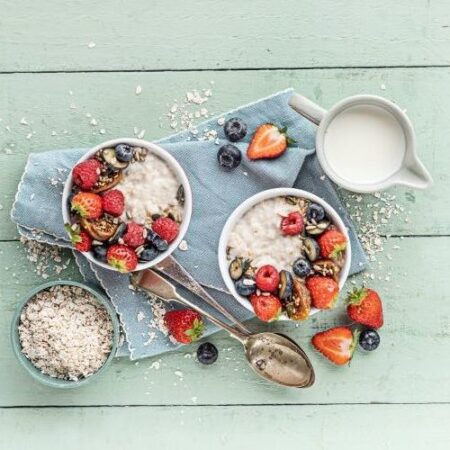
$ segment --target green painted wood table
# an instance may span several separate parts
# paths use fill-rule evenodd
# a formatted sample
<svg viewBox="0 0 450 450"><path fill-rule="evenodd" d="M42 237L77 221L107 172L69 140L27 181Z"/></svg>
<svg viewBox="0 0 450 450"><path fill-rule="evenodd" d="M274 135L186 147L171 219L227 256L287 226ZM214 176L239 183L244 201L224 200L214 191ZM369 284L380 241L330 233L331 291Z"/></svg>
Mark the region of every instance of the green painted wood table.
<svg viewBox="0 0 450 450"><path fill-rule="evenodd" d="M344 0L218 1L214 0L162 1L21 1L1 0L0 31L0 286L0 448L9 450L56 448L74 449L165 448L287 448L450 449L450 297L448 285L450 242L450 128L447 123L450 103L450 9L446 0L370 1ZM38 385L27 376L14 359L8 337L9 323L20 296L42 281L9 220L9 212L28 152L92 145L109 138L139 134L153 140L173 131L167 113L175 99L182 99L188 90L209 88L212 92L206 107L211 115L291 86L327 107L344 96L360 93L382 94L406 108L417 129L419 153L435 179L435 186L424 193L395 188L380 198L344 195L351 211L364 217L359 224L361 235L381 237L370 245L383 246L365 277L360 275L355 282L367 281L384 296L386 321L380 350L370 355L358 353L349 367L333 367L312 351L308 341L315 332L346 321L342 305L299 326L280 322L269 327L288 333L305 346L317 371L317 383L305 392L278 388L257 378L248 369L238 345L221 332L211 339L220 349L220 360L211 367L200 366L192 356L195 345L161 357L135 362L119 359L102 379L82 389L60 392ZM389 217L377 222L373 217L385 195L390 197ZM72 263L58 275L49 267L50 278L81 278Z"/></svg>

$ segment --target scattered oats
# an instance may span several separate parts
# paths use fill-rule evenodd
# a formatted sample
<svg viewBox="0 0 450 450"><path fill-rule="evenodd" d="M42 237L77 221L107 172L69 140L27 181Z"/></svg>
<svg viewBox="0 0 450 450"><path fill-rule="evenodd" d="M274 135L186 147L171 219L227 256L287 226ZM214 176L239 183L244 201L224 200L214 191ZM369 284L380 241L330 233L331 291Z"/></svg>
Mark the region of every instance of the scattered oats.
<svg viewBox="0 0 450 450"><path fill-rule="evenodd" d="M5 150L5 154L10 155L12 154L12 150L10 148L6 148Z"/></svg>
<svg viewBox="0 0 450 450"><path fill-rule="evenodd" d="M31 133L29 133L26 135L26 139L30 140L32 138L33 134Z"/></svg>
<svg viewBox="0 0 450 450"><path fill-rule="evenodd" d="M29 125L28 122L25 117L21 118L20 123L20 124L25 125Z"/></svg>
<svg viewBox="0 0 450 450"><path fill-rule="evenodd" d="M107 131L103 128L102 127L99 131L100 134L104 135L106 132Z"/></svg>
<svg viewBox="0 0 450 450"><path fill-rule="evenodd" d="M320 175L320 180L324 181L326 178L325 174L324 176L323 174L321 177Z"/></svg>
<svg viewBox="0 0 450 450"><path fill-rule="evenodd" d="M187 251L188 249L188 245L186 241L187 240L182 240L181 243L180 243L178 248L182 251Z"/></svg>
<svg viewBox="0 0 450 450"><path fill-rule="evenodd" d="M92 116L92 114L88 112L89 113L87 113L84 115L88 118L91 118Z"/></svg>
<svg viewBox="0 0 450 450"><path fill-rule="evenodd" d="M135 291L136 291L136 287L132 284L129 284L128 287L130 290Z"/></svg>
<svg viewBox="0 0 450 450"><path fill-rule="evenodd" d="M137 135L139 133L139 129L136 127L134 127L133 130L134 135Z"/></svg>
<svg viewBox="0 0 450 450"><path fill-rule="evenodd" d="M56 136L57 135L56 131L52 131L51 134L51 136Z"/></svg>
<svg viewBox="0 0 450 450"><path fill-rule="evenodd" d="M183 372L182 372L178 370L177 370L173 373L180 378L183 378L184 376Z"/></svg>
<svg viewBox="0 0 450 450"><path fill-rule="evenodd" d="M145 315L142 311L139 311L137 315L137 319L139 323L140 322L145 319L146 316Z"/></svg>
<svg viewBox="0 0 450 450"><path fill-rule="evenodd" d="M142 89L143 90L141 85L137 85L135 90L135 94L138 95L140 95L142 93Z"/></svg>
<svg viewBox="0 0 450 450"><path fill-rule="evenodd" d="M197 397L196 396L192 396L194 397L191 397L191 401L194 403L198 402L197 401Z"/></svg>
<svg viewBox="0 0 450 450"><path fill-rule="evenodd" d="M98 124L97 120L94 118L92 118L91 122L90 120L90 125L95 126L99 125Z"/></svg>
<svg viewBox="0 0 450 450"><path fill-rule="evenodd" d="M31 201L34 199L35 195L36 194L32 193L29 198Z"/></svg>
<svg viewBox="0 0 450 450"><path fill-rule="evenodd" d="M173 129L176 129L178 124L178 123L177 121L173 121L170 123L170 127Z"/></svg>
<svg viewBox="0 0 450 450"><path fill-rule="evenodd" d="M244 171L243 170L243 175L246 176L248 176L248 172Z"/></svg>
<svg viewBox="0 0 450 450"><path fill-rule="evenodd" d="M92 48L96 47L96 43L92 41L88 43L87 46L88 48Z"/></svg>
<svg viewBox="0 0 450 450"><path fill-rule="evenodd" d="M383 82L383 85L382 83L380 87L381 89L382 90L386 90L386 86Z"/></svg>
<svg viewBox="0 0 450 450"><path fill-rule="evenodd" d="M142 129L137 136L140 139L142 139L145 135L146 130L144 129Z"/></svg>
<svg viewBox="0 0 450 450"><path fill-rule="evenodd" d="M75 104L71 103L70 105L70 109L77 109L77 106Z"/></svg>
<svg viewBox="0 0 450 450"><path fill-rule="evenodd" d="M150 366L151 369L155 369L156 370L160 369L160 360L156 361L154 361Z"/></svg>
<svg viewBox="0 0 450 450"><path fill-rule="evenodd" d="M0 210L3 210L4 208L4 207L1 203L0 205Z"/></svg>

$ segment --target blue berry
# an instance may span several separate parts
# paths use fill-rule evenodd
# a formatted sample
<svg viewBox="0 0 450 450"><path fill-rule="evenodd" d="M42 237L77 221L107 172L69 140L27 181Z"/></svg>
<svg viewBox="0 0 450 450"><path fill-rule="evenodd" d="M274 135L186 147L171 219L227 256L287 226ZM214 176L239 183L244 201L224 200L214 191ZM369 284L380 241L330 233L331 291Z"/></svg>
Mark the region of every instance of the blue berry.
<svg viewBox="0 0 450 450"><path fill-rule="evenodd" d="M200 345L197 350L197 357L199 362L203 364L209 365L214 363L217 359L218 357L218 350L212 343L206 342Z"/></svg>
<svg viewBox="0 0 450 450"><path fill-rule="evenodd" d="M232 170L236 168L241 163L242 157L241 151L235 146L230 144L226 144L219 149L217 156L219 163L224 169L228 170Z"/></svg>
<svg viewBox="0 0 450 450"><path fill-rule="evenodd" d="M237 118L231 118L225 122L224 127L224 132L229 141L236 142L244 138L247 133L247 126L241 119Z"/></svg>
<svg viewBox="0 0 450 450"><path fill-rule="evenodd" d="M242 296L247 297L254 293L256 290L256 284L255 282L252 278L244 276L235 282L235 287L238 294Z"/></svg>
<svg viewBox="0 0 450 450"><path fill-rule="evenodd" d="M107 261L106 257L107 251L107 247L105 246L99 245L101 246L93 246L93 250L92 248L94 258L102 262L106 262Z"/></svg>
<svg viewBox="0 0 450 450"><path fill-rule="evenodd" d="M118 144L115 148L115 156L118 161L125 162L129 162L132 160L133 154L133 147L127 144Z"/></svg>
<svg viewBox="0 0 450 450"><path fill-rule="evenodd" d="M380 337L377 331L372 329L366 329L360 333L359 340L360 347L367 351L372 351L376 349L379 345L380 343Z"/></svg>
<svg viewBox="0 0 450 450"><path fill-rule="evenodd" d="M163 239L156 233L152 230L151 229L147 229L147 235L146 240L148 244L153 247L159 252L163 252L167 250L169 246L168 242Z"/></svg>
<svg viewBox="0 0 450 450"><path fill-rule="evenodd" d="M293 270L294 274L301 278L305 278L309 275L311 274L311 265L309 261L307 259L303 258L298 258L293 264Z"/></svg>
<svg viewBox="0 0 450 450"><path fill-rule="evenodd" d="M325 212L324 208L320 205L315 203L311 203L308 208L307 213L307 217L308 221L314 220L315 222L319 222L323 220L325 217Z"/></svg>
<svg viewBox="0 0 450 450"><path fill-rule="evenodd" d="M142 261L146 262L151 261L157 257L159 253L154 247L146 247L139 256L139 259Z"/></svg>
<svg viewBox="0 0 450 450"><path fill-rule="evenodd" d="M288 271L284 270L283 269L280 273L280 286L278 295L281 300L285 301L289 300L292 296L293 292L293 280L292 276Z"/></svg>

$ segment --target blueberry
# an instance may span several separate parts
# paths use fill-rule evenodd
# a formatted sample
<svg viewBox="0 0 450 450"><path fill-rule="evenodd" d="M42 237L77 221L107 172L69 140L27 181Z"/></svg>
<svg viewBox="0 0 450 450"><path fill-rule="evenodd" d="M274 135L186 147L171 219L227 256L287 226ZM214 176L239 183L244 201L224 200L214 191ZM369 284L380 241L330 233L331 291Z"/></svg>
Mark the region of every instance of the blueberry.
<svg viewBox="0 0 450 450"><path fill-rule="evenodd" d="M285 301L289 300L292 296L293 292L293 280L292 276L288 271L284 270L283 269L280 273L280 285L279 292L278 294L281 300Z"/></svg>
<svg viewBox="0 0 450 450"><path fill-rule="evenodd" d="M231 118L225 122L224 127L224 132L229 141L236 142L244 138L247 133L247 126L241 119L237 118Z"/></svg>
<svg viewBox="0 0 450 450"><path fill-rule="evenodd" d="M380 341L380 337L377 331L372 329L367 329L363 331L362 331L359 337L359 343L362 349L366 350L367 351L372 351L376 349L379 345Z"/></svg>
<svg viewBox="0 0 450 450"><path fill-rule="evenodd" d="M133 147L127 144L118 144L115 148L115 156L118 161L125 162L129 162L132 160L133 154Z"/></svg>
<svg viewBox="0 0 450 450"><path fill-rule="evenodd" d="M217 155L219 163L224 169L228 170L232 170L236 168L241 163L242 157L241 151L235 146L230 144L226 144L219 149Z"/></svg>
<svg viewBox="0 0 450 450"><path fill-rule="evenodd" d="M256 290L256 284L255 282L252 278L244 276L235 282L235 287L238 294L242 296L247 297L254 293Z"/></svg>
<svg viewBox="0 0 450 450"><path fill-rule="evenodd" d="M139 259L142 261L146 262L151 261L157 257L159 253L154 247L146 247L139 256Z"/></svg>
<svg viewBox="0 0 450 450"><path fill-rule="evenodd" d="M301 278L305 278L309 275L311 274L311 267L310 263L307 259L303 258L298 258L293 264L293 270L294 274Z"/></svg>
<svg viewBox="0 0 450 450"><path fill-rule="evenodd" d="M200 345L197 350L197 357L199 362L203 364L209 365L214 363L217 359L218 357L218 350L212 343L206 342Z"/></svg>
<svg viewBox="0 0 450 450"><path fill-rule="evenodd" d="M94 258L102 262L106 262L107 261L106 257L107 251L107 247L105 246L99 245L101 246L93 246L93 250L92 248Z"/></svg>
<svg viewBox="0 0 450 450"><path fill-rule="evenodd" d="M324 208L320 205L315 203L311 203L308 208L307 213L307 217L308 221L314 220L315 222L319 222L323 220L325 217L325 212Z"/></svg>

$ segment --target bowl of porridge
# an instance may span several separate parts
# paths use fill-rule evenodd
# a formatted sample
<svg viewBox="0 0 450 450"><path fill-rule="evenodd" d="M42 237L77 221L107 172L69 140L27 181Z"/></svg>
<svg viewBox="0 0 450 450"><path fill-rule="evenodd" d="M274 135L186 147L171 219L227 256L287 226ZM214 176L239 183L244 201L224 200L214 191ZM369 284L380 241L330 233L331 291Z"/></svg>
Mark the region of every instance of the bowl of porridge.
<svg viewBox="0 0 450 450"><path fill-rule="evenodd" d="M83 253L92 262L105 268L122 272L130 272L154 266L173 252L181 242L188 228L192 209L192 194L186 174L174 157L157 145L143 140L122 138L105 142L88 151L73 167L65 184L62 201L63 219L67 233L75 249Z"/></svg>
<svg viewBox="0 0 450 450"><path fill-rule="evenodd" d="M278 188L264 191L252 196L235 209L226 222L219 241L218 255L221 274L229 291L240 304L264 320L268 320L264 310L269 305L279 311L269 320L276 319L305 320L320 309L328 309L334 306L341 290L348 276L351 258L351 249L347 229L338 214L329 204L319 197L306 191L292 188Z"/></svg>

